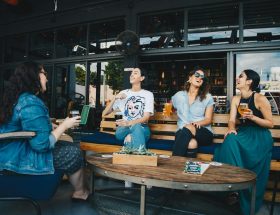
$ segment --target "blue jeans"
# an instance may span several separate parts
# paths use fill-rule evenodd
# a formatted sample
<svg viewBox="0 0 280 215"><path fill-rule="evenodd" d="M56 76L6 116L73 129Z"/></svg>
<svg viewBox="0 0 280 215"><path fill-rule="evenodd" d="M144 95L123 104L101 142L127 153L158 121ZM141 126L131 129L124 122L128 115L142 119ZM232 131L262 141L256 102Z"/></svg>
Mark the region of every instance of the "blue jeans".
<svg viewBox="0 0 280 215"><path fill-rule="evenodd" d="M129 127L123 127L121 126L117 127L117 129L115 133L116 137L117 140L124 141L124 140L126 137L126 136L130 134L131 138L131 142L126 143L124 142L124 145L126 145L135 149L137 149L142 145L146 147L146 142L149 140L150 136L150 130L148 126L144 124L135 124Z"/></svg>

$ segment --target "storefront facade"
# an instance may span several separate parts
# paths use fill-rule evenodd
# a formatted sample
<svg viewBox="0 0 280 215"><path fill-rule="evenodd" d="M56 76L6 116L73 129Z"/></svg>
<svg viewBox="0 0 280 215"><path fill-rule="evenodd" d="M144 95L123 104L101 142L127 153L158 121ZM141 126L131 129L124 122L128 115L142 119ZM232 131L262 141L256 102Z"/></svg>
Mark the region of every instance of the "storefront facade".
<svg viewBox="0 0 280 215"><path fill-rule="evenodd" d="M235 94L235 78L244 69L250 68L258 72L261 77L261 89L271 102L274 114L279 114L280 80L280 5L277 0L239 1L176 1L150 1L146 0L122 1L97 1L93 3L83 0L81 4L77 5L72 1L61 1L57 11L46 12L52 10L53 5L38 6L38 13L19 19L11 19L1 22L2 30L0 36L1 80L0 84L2 93L6 83L16 64L26 60L36 60L44 64L48 73L48 103L52 117L66 117L69 100L74 100L82 104L89 103L100 110L115 92L129 86L127 80L129 73L124 71L125 67L139 66L148 72L144 86L155 94L156 107L158 111L162 110L163 104L170 100L171 96L183 87L188 73L193 67L198 66L205 68L211 87L211 92L216 101L215 112L223 113L228 111L230 98ZM115 41L118 35L126 29L136 32L140 41L139 52L135 55L129 56L119 53L115 47Z"/></svg>

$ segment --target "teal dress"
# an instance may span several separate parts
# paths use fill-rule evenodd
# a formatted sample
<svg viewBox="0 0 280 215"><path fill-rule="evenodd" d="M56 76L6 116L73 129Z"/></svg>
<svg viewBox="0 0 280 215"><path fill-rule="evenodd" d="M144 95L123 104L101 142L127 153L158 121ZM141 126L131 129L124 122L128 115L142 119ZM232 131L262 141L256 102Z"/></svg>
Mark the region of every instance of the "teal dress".
<svg viewBox="0 0 280 215"><path fill-rule="evenodd" d="M273 140L270 131L266 128L261 127L249 120L244 121L246 122L242 122L237 131L237 135L233 134L228 134L223 143L216 148L214 156L214 160L220 162L229 164L243 168L248 169L256 173L257 177L256 188L256 203L255 212L257 212L261 207L266 186L269 175L271 156L272 149L273 145ZM240 198L240 206L243 214L248 215L250 211L251 190L245 190L239 192ZM255 107L254 100L254 94L245 101L242 98L240 102L247 102L249 107L253 112L257 116L263 118L262 113Z"/></svg>

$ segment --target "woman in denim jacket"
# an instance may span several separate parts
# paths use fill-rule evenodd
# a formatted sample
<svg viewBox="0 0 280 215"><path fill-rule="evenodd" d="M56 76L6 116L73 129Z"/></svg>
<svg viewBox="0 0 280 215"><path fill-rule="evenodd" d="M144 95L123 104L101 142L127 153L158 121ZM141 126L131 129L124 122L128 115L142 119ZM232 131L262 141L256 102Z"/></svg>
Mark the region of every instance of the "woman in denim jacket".
<svg viewBox="0 0 280 215"><path fill-rule="evenodd" d="M211 129L211 125L213 113L213 109L214 101L212 97L209 93L209 85L207 79L206 79L204 70L200 68L196 68L189 73L187 81L185 85L185 90L177 92L172 98L173 105L177 110L178 120L177 124L178 126L178 130L175 136L175 142L173 148L173 155L180 156L192 157L196 157L198 145L211 145L213 138L213 134Z"/></svg>
<svg viewBox="0 0 280 215"><path fill-rule="evenodd" d="M53 174L56 169L60 169L69 175L69 179L74 187L74 192L71 199L78 200L85 200L88 196L88 190L84 188L83 177L83 161L79 147L69 142L57 141L62 134L68 129L79 124L81 117L66 118L58 127L53 130L50 120L48 110L38 95L46 91L46 85L47 81L46 73L43 67L33 62L27 62L20 65L16 68L15 72L11 77L7 86L5 89L3 99L0 106L0 133L19 131L34 131L37 135L29 140L15 140L11 142L0 144L0 171L5 170L11 171L23 174L32 174L36 175L45 174Z"/></svg>

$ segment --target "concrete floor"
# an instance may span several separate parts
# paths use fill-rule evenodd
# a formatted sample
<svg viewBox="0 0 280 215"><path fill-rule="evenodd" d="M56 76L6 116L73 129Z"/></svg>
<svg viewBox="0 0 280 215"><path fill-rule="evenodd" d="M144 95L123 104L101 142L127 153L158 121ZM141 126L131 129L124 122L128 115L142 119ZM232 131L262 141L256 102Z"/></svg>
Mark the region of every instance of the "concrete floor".
<svg viewBox="0 0 280 215"><path fill-rule="evenodd" d="M80 203L73 203L70 198L72 191L72 187L67 181L63 181L54 197L49 201L40 203L42 210L42 215L135 215L139 214L139 200L140 194L139 190L135 189L128 194L124 193L123 189L97 191L91 198L90 202ZM238 204L231 206L226 205L221 198L212 193L202 192L196 192L174 191L167 189L151 188L153 189L147 191L147 215L159 214L162 215L181 215L185 214L196 215L200 214L211 215L236 215L240 214L239 208ZM29 203L23 202L0 202L0 215L31 215L35 214L35 211ZM97 178L95 185L100 188L110 188L114 187L123 188L124 183L123 182L102 178ZM257 215L269 215L269 204L265 203ZM280 204L275 209L274 215L280 214ZM165 202L163 207L159 206L164 202Z"/></svg>

